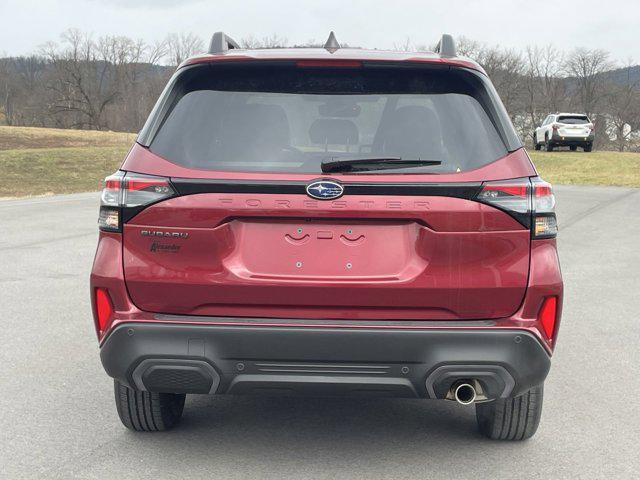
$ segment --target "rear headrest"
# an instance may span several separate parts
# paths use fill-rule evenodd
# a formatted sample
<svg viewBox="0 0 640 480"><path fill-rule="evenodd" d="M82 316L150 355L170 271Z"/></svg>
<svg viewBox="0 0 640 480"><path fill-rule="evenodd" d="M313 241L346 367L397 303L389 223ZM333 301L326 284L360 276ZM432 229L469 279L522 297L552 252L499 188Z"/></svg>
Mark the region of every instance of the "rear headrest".
<svg viewBox="0 0 640 480"><path fill-rule="evenodd" d="M359 143L359 132L357 127L353 121L342 119L317 119L312 124L309 131L310 140L314 143L318 144L341 145L354 145Z"/></svg>
<svg viewBox="0 0 640 480"><path fill-rule="evenodd" d="M442 134L440 122L436 115L430 108L415 105L398 108L392 115L388 125L382 135L384 153L408 159L430 159L437 160L442 158L443 153Z"/></svg>
<svg viewBox="0 0 640 480"><path fill-rule="evenodd" d="M279 105L247 104L240 107L233 107L224 119L222 142L226 141L232 145L240 145L244 143L244 147L268 148L272 147L281 148L290 145L290 135L288 119L283 108Z"/></svg>

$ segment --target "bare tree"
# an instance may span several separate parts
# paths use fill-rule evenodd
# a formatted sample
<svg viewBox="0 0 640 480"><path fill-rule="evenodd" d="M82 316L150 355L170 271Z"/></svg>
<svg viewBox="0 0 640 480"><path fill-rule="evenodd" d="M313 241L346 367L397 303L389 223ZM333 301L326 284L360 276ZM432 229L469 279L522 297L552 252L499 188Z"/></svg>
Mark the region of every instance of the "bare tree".
<svg viewBox="0 0 640 480"><path fill-rule="evenodd" d="M14 121L14 89L15 83L12 78L14 70L11 64L11 59L7 58L2 58L0 61L0 105L2 109L4 120L7 125L12 125Z"/></svg>
<svg viewBox="0 0 640 480"><path fill-rule="evenodd" d="M456 47L458 55L468 57L472 59L479 59L481 56L483 51L486 47L482 43L464 36L461 36L456 39Z"/></svg>
<svg viewBox="0 0 640 480"><path fill-rule="evenodd" d="M158 64L168 55L169 49L166 38L161 41L157 41L153 44L147 46L147 55L145 61L148 63L153 65Z"/></svg>
<svg viewBox="0 0 640 480"><path fill-rule="evenodd" d="M205 51L203 39L191 33L183 33L178 34L176 33L169 34L165 40L168 62L173 65L178 65L188 58L198 53L202 53Z"/></svg>
<svg viewBox="0 0 640 480"><path fill-rule="evenodd" d="M523 97L523 85L525 65L522 55L518 52L497 47L489 47L469 42L468 51L483 68L491 79L500 97L512 120L522 134L524 126L522 116L518 113L522 111Z"/></svg>
<svg viewBox="0 0 640 480"><path fill-rule="evenodd" d="M90 35L83 33L78 30L72 29L62 34L63 47L50 43L43 48L43 53L50 63L55 73L47 86L53 95L51 110L52 114L67 114L70 120L70 126L77 128L103 129L108 127L103 120L104 109L117 97L113 82L109 82L107 61L99 58L99 50Z"/></svg>
<svg viewBox="0 0 640 480"><path fill-rule="evenodd" d="M399 43L393 43L393 50L398 51L432 51L435 49L422 46L413 46L411 39L408 35L403 42Z"/></svg>
<svg viewBox="0 0 640 480"><path fill-rule="evenodd" d="M624 151L629 145L634 133L640 130L640 77L632 78L632 65L628 65L622 71L622 82L618 84L610 83L606 85L606 92L604 96L605 105L604 110L608 118L611 132L615 138L615 143L618 151Z"/></svg>
<svg viewBox="0 0 640 480"><path fill-rule="evenodd" d="M550 45L545 47L527 47L524 55L525 63L523 87L524 97L523 107L528 118L528 128L531 132L542 122L547 114L561 110L565 96L565 83L562 77L563 54Z"/></svg>
<svg viewBox="0 0 640 480"><path fill-rule="evenodd" d="M42 47L42 52L48 63L48 74L44 83L46 87L47 111L56 126L64 127L96 129L100 130L113 128L126 129L128 124L140 126L153 101L148 92L156 95L160 90L162 80L149 82L149 59L158 60L163 47L159 44L149 48L143 41L121 36L104 36L95 40L89 35L76 30L70 30L62 34L62 44L50 43ZM149 90L149 83L155 86Z"/></svg>
<svg viewBox="0 0 640 480"><path fill-rule="evenodd" d="M585 113L590 116L594 114L598 105L602 92L604 81L602 74L606 71L612 68L613 64L609 59L609 53L600 49L590 50L582 48L577 48L569 56L566 62L566 72L572 79L575 83L575 88L577 93L578 107Z"/></svg>
<svg viewBox="0 0 640 480"><path fill-rule="evenodd" d="M74 29L62 34L60 42L49 42L40 48L40 55L0 59L0 122L9 124L33 126L50 126L64 128L112 129L130 131L139 129L171 73L171 69L158 64L166 59L167 47L165 41L149 45L143 41L120 36L106 36L95 39L87 34Z"/></svg>
<svg viewBox="0 0 640 480"><path fill-rule="evenodd" d="M286 38L278 36L279 35L275 34L258 38L251 35L240 40L240 44L242 48L251 49L261 49L284 48L287 46L288 42Z"/></svg>

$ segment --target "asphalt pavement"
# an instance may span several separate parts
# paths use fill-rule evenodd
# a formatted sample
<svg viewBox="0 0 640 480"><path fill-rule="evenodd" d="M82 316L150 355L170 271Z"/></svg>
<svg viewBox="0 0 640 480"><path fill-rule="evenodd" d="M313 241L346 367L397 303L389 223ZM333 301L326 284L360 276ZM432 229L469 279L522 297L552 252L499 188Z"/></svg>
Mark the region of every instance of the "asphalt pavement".
<svg viewBox="0 0 640 480"><path fill-rule="evenodd" d="M89 306L88 279L97 237L97 193L0 202L0 479L84 479L103 478L132 479L237 479L241 478L350 479L435 479L439 478L506 479L632 479L640 476L640 189L605 187L558 187L559 246L566 291L564 313L558 346L546 384L542 421L536 437L524 443L489 442L477 434L473 408L440 401L390 399L330 399L188 396L183 423L173 431L150 434L128 432L117 419L111 382L102 369Z"/></svg>

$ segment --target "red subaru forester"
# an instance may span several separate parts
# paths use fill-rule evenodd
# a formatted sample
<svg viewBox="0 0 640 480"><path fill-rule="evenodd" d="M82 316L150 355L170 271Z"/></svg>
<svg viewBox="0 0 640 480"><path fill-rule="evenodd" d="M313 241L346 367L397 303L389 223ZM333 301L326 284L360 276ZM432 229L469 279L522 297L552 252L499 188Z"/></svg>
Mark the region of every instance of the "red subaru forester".
<svg viewBox="0 0 640 480"><path fill-rule="evenodd" d="M456 56L453 38L444 34L435 53L403 53L340 48L332 34L324 49L243 50L222 32L214 34L208 54L185 60L171 79L119 171L106 179L99 215L100 235L91 277L91 296L103 367L114 380L117 411L126 428L147 431L170 429L181 417L186 394L374 395L451 400L475 406L480 433L495 439L521 440L535 434L541 414L543 391L561 315L563 285L556 247L555 201L550 186L539 178L486 74L476 63Z"/></svg>

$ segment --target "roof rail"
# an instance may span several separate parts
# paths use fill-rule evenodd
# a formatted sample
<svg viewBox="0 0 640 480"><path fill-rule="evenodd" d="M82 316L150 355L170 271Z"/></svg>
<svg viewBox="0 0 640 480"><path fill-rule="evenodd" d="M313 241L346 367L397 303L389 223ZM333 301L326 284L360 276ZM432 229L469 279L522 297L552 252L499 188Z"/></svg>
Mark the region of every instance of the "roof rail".
<svg viewBox="0 0 640 480"><path fill-rule="evenodd" d="M223 32L219 31L214 33L211 39L208 51L209 54L222 54L226 53L230 49L239 49L240 47L238 43L230 37Z"/></svg>
<svg viewBox="0 0 640 480"><path fill-rule="evenodd" d="M437 53L442 57L457 57L455 41L452 36L448 34L443 34L437 45L436 44L435 53Z"/></svg>

